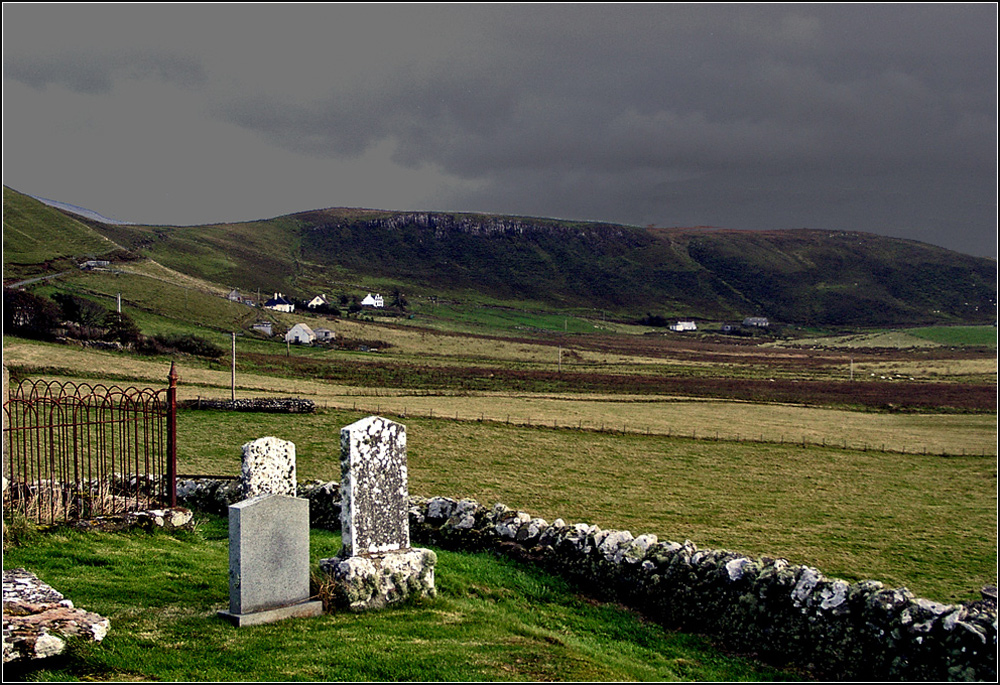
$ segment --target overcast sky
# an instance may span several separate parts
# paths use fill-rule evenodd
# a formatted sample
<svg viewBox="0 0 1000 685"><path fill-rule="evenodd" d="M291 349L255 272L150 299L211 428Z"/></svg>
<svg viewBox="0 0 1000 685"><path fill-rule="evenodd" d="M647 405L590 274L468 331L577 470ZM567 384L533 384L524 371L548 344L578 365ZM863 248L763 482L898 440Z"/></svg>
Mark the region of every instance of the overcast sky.
<svg viewBox="0 0 1000 685"><path fill-rule="evenodd" d="M664 4L456 4L441 5L257 4L5 4L3 8L3 183L21 192L78 205L122 221L181 225L250 220L333 206L405 210L471 211L671 226L706 225L742 229L810 228L856 230L916 239L978 256L997 255L997 4L774 5Z"/></svg>

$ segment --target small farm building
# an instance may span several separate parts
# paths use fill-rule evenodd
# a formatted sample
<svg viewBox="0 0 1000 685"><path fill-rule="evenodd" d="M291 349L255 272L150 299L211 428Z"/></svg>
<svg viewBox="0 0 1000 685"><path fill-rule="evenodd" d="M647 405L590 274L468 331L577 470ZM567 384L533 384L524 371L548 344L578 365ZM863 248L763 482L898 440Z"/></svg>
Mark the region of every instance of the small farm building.
<svg viewBox="0 0 1000 685"><path fill-rule="evenodd" d="M747 317L742 322L743 326L751 327L764 328L769 327L769 320L765 317Z"/></svg>
<svg viewBox="0 0 1000 685"><path fill-rule="evenodd" d="M267 321L259 321L252 324L251 329L258 332L262 333L269 337L273 335L273 326L271 322Z"/></svg>
<svg viewBox="0 0 1000 685"><path fill-rule="evenodd" d="M693 331L698 329L694 321L679 321L676 323L670 325L670 330L675 331L681 332L686 331Z"/></svg>
<svg viewBox="0 0 1000 685"><path fill-rule="evenodd" d="M317 328L314 332L317 340L323 342L334 340L336 339L336 333L328 328Z"/></svg>
<svg viewBox="0 0 1000 685"><path fill-rule="evenodd" d="M310 327L304 323L297 323L285 335L286 342L298 344L311 344L317 337Z"/></svg>

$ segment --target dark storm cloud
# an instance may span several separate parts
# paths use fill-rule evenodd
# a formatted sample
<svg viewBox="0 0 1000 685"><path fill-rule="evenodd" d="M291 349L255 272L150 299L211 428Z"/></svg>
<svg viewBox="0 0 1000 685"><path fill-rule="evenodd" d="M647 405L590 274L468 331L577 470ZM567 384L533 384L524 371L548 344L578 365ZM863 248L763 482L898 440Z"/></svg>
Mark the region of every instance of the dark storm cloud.
<svg viewBox="0 0 1000 685"><path fill-rule="evenodd" d="M57 24L54 9L33 31L5 34L5 77L39 92L59 87L116 101L120 94L132 93L132 115L120 125L153 151L154 132L172 142L159 161L160 187L175 185L187 212L218 220L258 217L333 204L529 214L659 225L707 224L750 229L808 227L870 231L925 240L976 254L996 254L996 5L952 3L853 5L265 5L129 6L121 15L110 5ZM170 165L189 163L192 154L213 170L211 190L191 199L195 181ZM152 110L134 104L162 83L162 121L142 123ZM33 117L19 98L9 109L26 128ZM85 121L98 131L103 117L96 111ZM56 40L48 36L55 26L73 25Z"/></svg>
<svg viewBox="0 0 1000 685"><path fill-rule="evenodd" d="M860 17L822 7L793 9L724 7L577 8L568 12L553 8L497 12L493 33L506 38L502 51L493 48L442 73L421 74L402 68L377 81L362 81L315 99L290 102L264 96L228 103L222 114L280 144L319 155L357 154L387 136L397 140L397 160L413 165L434 161L455 174L487 177L508 168L590 168L596 172L667 165L698 172L734 167L797 171L809 166L862 165L872 171L924 159L933 164L990 165L994 155L983 144L996 120L989 82L993 76L990 38L960 24L948 39L939 36L962 10L910 8L887 13L884 7L865 8ZM951 68L936 58L958 56Z"/></svg>
<svg viewBox="0 0 1000 685"><path fill-rule="evenodd" d="M4 60L4 76L34 88L44 88L50 85L64 86L74 91L94 95L110 94L116 79L150 79L186 86L198 85L205 81L205 75L200 62L183 56L168 54L148 54L136 49L101 53L66 53L40 58L13 57Z"/></svg>

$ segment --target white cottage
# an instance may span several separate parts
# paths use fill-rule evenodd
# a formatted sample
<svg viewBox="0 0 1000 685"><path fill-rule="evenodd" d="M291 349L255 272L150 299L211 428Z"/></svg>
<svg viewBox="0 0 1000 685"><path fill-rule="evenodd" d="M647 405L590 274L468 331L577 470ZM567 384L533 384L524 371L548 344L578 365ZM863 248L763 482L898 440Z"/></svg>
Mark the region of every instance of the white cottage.
<svg viewBox="0 0 1000 685"><path fill-rule="evenodd" d="M312 309L323 306L329 304L329 302L324 293L315 297L306 304L308 308Z"/></svg>
<svg viewBox="0 0 1000 685"><path fill-rule="evenodd" d="M297 344L311 344L317 337L310 327L304 323L299 323L294 326L286 333L285 338L286 342Z"/></svg>
<svg viewBox="0 0 1000 685"><path fill-rule="evenodd" d="M293 313L295 305L284 297L282 293L275 293L273 297L263 304L264 308L289 313Z"/></svg>
<svg viewBox="0 0 1000 685"><path fill-rule="evenodd" d="M359 303L363 306L369 306L379 308L384 307L384 298L379 294L374 294L368 293L364 299Z"/></svg>
<svg viewBox="0 0 1000 685"><path fill-rule="evenodd" d="M698 329L694 321L679 321L676 323L670 325L670 330L679 332L688 331L694 331Z"/></svg>

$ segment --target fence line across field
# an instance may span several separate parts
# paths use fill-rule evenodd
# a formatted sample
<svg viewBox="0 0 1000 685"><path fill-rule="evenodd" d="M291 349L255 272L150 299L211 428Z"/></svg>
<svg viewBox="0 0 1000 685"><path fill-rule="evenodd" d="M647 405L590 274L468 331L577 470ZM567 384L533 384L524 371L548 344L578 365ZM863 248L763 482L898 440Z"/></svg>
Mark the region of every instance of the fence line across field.
<svg viewBox="0 0 1000 685"><path fill-rule="evenodd" d="M838 442L825 439L811 440L805 435L799 439L789 434L781 434L776 438L763 435L757 436L750 434L724 434L717 430L698 432L697 428L687 431L670 429L653 433L649 427L637 424L603 422L586 425L582 420L561 423L556 418L550 423L535 421L528 415L518 418L508 414L504 417L491 417L482 412L477 416L462 416L456 411L454 415L450 413L436 412L432 409L423 413L409 410L405 405L401 411L385 407L385 415L403 418L409 417L465 421L473 421L538 428L566 429L602 433L612 433L624 435L655 435L677 438L707 441L783 445L798 445L804 448L809 447L833 448L856 451L948 457L970 456L997 457L984 451L977 452L964 449L953 452L942 451L936 452L924 448L912 449L887 447L886 443L865 442L851 443L845 439ZM354 411L383 414L383 406L378 403L371 405L354 401L349 407ZM348 409L347 403L331 403L324 401L323 408Z"/></svg>

